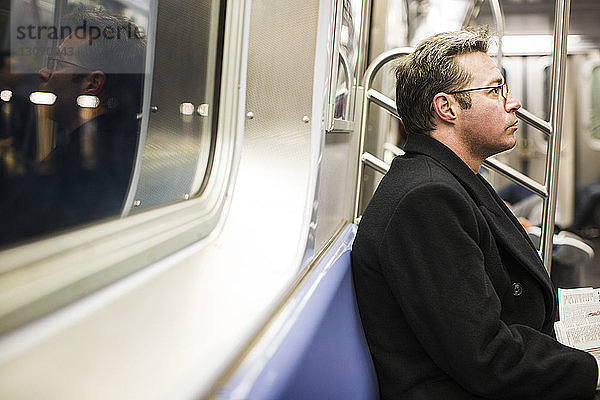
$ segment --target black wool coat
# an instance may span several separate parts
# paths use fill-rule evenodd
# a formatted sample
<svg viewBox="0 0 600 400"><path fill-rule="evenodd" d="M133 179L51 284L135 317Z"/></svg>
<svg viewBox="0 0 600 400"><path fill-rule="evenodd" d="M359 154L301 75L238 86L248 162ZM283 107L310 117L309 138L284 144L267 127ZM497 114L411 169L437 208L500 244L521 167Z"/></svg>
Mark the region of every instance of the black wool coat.
<svg viewBox="0 0 600 400"><path fill-rule="evenodd" d="M586 399L594 396L598 373L596 361L590 354L561 345L553 336L553 325L556 315L556 295L549 277L535 249L518 221L491 187L480 175L473 173L459 157L443 144L428 136L411 134L405 147L406 154L395 158L363 215L352 250L352 270L361 318L376 369L382 399Z"/></svg>

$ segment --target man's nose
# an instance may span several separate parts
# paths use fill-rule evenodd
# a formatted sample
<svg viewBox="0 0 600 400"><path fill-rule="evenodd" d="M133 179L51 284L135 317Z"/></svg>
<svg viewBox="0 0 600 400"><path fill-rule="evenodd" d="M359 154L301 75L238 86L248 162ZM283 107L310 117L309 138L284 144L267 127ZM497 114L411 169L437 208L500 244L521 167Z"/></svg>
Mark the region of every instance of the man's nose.
<svg viewBox="0 0 600 400"><path fill-rule="evenodd" d="M518 110L522 105L519 100L509 94L508 98L505 102L505 108L507 112L510 112Z"/></svg>
<svg viewBox="0 0 600 400"><path fill-rule="evenodd" d="M38 72L39 75L41 79L45 82L49 80L51 74L50 70L46 67L42 67Z"/></svg>

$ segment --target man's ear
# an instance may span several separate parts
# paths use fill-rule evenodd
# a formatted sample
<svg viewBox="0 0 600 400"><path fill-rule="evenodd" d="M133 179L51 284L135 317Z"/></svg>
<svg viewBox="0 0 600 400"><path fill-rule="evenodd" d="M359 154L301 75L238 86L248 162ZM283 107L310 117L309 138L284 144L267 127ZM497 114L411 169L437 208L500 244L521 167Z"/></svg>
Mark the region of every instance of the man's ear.
<svg viewBox="0 0 600 400"><path fill-rule="evenodd" d="M101 92L104 86L106 81L106 77L104 72L98 70L91 72L88 76L85 81L85 85L84 90L86 94L97 95Z"/></svg>
<svg viewBox="0 0 600 400"><path fill-rule="evenodd" d="M456 120L457 115L456 110L457 105L453 98L451 98L447 93L440 92L434 96L433 101L433 107L435 112L440 119L450 124L454 124Z"/></svg>

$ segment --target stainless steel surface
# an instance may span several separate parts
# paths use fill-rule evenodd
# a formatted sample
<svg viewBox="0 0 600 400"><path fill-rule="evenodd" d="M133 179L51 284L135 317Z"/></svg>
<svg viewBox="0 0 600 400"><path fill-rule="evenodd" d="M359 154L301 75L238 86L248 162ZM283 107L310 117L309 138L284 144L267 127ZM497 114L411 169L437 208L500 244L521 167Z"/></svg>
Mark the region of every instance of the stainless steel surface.
<svg viewBox="0 0 600 400"><path fill-rule="evenodd" d="M371 101L387 111L395 117L400 119L397 110L396 106L395 101L391 99L385 95L374 89L369 89L367 92L367 98Z"/></svg>
<svg viewBox="0 0 600 400"><path fill-rule="evenodd" d="M384 144L384 149L385 151L389 151L394 157L396 156L405 154L404 150L391 143L387 142L385 143Z"/></svg>
<svg viewBox="0 0 600 400"><path fill-rule="evenodd" d="M524 174L501 162L493 158L489 158L484 161L484 165L492 169L513 181L527 188L535 193L540 196L545 198L547 195L547 191L546 186L539 183Z"/></svg>
<svg viewBox="0 0 600 400"><path fill-rule="evenodd" d="M360 51L360 35L362 30L363 0L335 0L334 5L332 19L335 23L331 32L333 37L331 71L329 78L329 107L326 119L326 130L331 132L336 131L335 120L354 121L356 95L357 67L359 63Z"/></svg>
<svg viewBox="0 0 600 400"><path fill-rule="evenodd" d="M503 50L502 45L502 41L505 29L505 23L504 16L499 0L490 0L490 6L493 19L495 23L498 40L497 57L496 61L498 65L502 65ZM463 29L467 27L476 19L485 0L470 0L465 15L462 25Z"/></svg>
<svg viewBox="0 0 600 400"><path fill-rule="evenodd" d="M505 28L505 24L504 17L501 6L499 0L490 0L490 4L495 22L496 26L496 33L498 37L498 42L497 57L496 61L499 66L503 65L502 64L502 59L503 55L502 42L504 34Z"/></svg>
<svg viewBox="0 0 600 400"><path fill-rule="evenodd" d="M545 266L550 274L551 270L552 252L552 240L554 229L558 181L559 163L563 116L565 93L566 63L567 39L569 26L570 6L570 0L555 0L554 44L552 70L552 85L550 113L550 123L553 134L549 137L545 179L548 195L544 200L541 242L541 253Z"/></svg>
<svg viewBox="0 0 600 400"><path fill-rule="evenodd" d="M354 84L358 86L362 84L361 82L367 63L367 52L370 36L369 37L371 22L372 0L363 0L361 22L361 29L359 43L358 47L359 51L356 69L356 75ZM354 105L358 108L358 104ZM357 100L359 97L357 93Z"/></svg>
<svg viewBox="0 0 600 400"><path fill-rule="evenodd" d="M406 47L388 50L376 57L366 71L361 81L363 93L362 100L362 106L361 121L359 135L359 154L362 156L358 163L357 171L353 219L356 220L359 218L363 173L363 164L362 155L364 152L366 131L367 131L369 112L369 106L371 102L369 94L373 80L377 72L387 63L402 55L410 54L414 48Z"/></svg>
<svg viewBox="0 0 600 400"><path fill-rule="evenodd" d="M549 136L551 135L551 127L550 123L536 116L527 110L522 108L516 111L517 118L518 117L539 130Z"/></svg>
<svg viewBox="0 0 600 400"><path fill-rule="evenodd" d="M470 0L465 15L462 26L464 28L468 27L475 20L479 14L481 7L486 0Z"/></svg>
<svg viewBox="0 0 600 400"><path fill-rule="evenodd" d="M133 172L126 197L122 207L121 216L127 216L130 212L132 207L139 207L139 202L137 205L133 202L137 199L136 193L141 173L142 165L144 157L143 150L145 147L147 137L150 115L158 113L159 109L157 105L152 103L152 86L154 75L154 69L156 50L156 45L147 45L146 51L145 68L145 73L143 85L143 94L142 109L138 117L140 121L140 132L137 145L137 148L143 151L137 151ZM146 35L146 40L148 44L156 44L156 36L158 16L158 0L151 0L148 14L148 29ZM148 108L151 112L147 112Z"/></svg>
<svg viewBox="0 0 600 400"><path fill-rule="evenodd" d="M332 134L339 133L351 133L353 132L355 127L355 123L352 121L343 120L339 119L334 119L333 124L333 129L327 132Z"/></svg>
<svg viewBox="0 0 600 400"><path fill-rule="evenodd" d="M390 167L390 165L369 153L367 152L362 154L361 159L364 164L383 174L387 173Z"/></svg>
<svg viewBox="0 0 600 400"><path fill-rule="evenodd" d="M168 0L158 2L158 16L155 43L148 43L156 48L153 74L151 103L159 108L160 112L150 114L142 155L138 183L133 197L142 201L142 205L131 211L137 212L179 201L185 192L197 197L202 184L210 173L210 162L216 136L216 122L212 113L205 119L194 112L194 104L216 104L217 82L219 63L217 50L219 35L220 2L215 0L193 1ZM180 110L181 103L189 103L190 115L183 115ZM168 53L161 49L169 49ZM190 47L193 42L193 52Z"/></svg>
<svg viewBox="0 0 600 400"><path fill-rule="evenodd" d="M358 105L353 105L354 112L352 120L348 121L339 119L333 119L333 131L326 133L319 157L319 167L317 187L317 195L314 201L315 215L311 224L317 225L314 231L315 252L321 249L335 231L339 228L340 224L352 220L353 198L355 186L358 152L358 129L362 108ZM365 37L368 32L368 25L365 25L365 14L371 10L362 9L362 15L353 15L353 19L362 21L360 33L356 32L360 37L358 51L359 58L366 53L366 44ZM358 66L356 74L352 79L353 91L356 87L356 96L352 99L362 99L362 88L356 86L356 82L362 75L362 67ZM313 124L317 122L313 113ZM368 1L361 7L365 8ZM353 2L357 7L359 3ZM327 2L322 2L322 6Z"/></svg>

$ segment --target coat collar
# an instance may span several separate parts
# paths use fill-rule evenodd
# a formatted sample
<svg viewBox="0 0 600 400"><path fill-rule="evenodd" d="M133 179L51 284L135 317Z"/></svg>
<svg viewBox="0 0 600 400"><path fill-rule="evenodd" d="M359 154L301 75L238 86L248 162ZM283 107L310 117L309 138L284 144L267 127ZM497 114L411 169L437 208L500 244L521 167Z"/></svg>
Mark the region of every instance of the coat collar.
<svg viewBox="0 0 600 400"><path fill-rule="evenodd" d="M404 150L408 153L419 153L432 158L444 167L459 181L475 202L482 212L492 231L497 241L506 249L529 271L535 276L542 286L547 288L552 299L554 290L550 279L537 251L516 217L508 208L492 187L480 174L476 174L449 148L437 140L427 135L419 134L409 134ZM553 300L546 304L553 307Z"/></svg>

